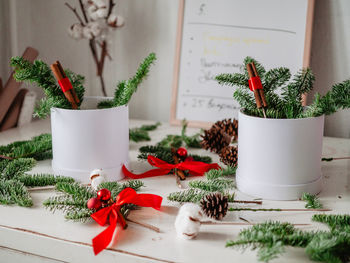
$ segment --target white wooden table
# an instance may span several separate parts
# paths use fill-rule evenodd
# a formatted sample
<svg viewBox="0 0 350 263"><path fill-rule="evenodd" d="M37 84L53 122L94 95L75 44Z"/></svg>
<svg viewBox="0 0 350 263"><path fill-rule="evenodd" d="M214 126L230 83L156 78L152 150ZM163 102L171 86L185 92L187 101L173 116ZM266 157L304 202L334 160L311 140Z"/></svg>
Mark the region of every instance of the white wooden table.
<svg viewBox="0 0 350 263"><path fill-rule="evenodd" d="M60 211L53 214L42 206L42 201L55 194L53 190L32 192L34 206L30 208L24 208L16 206L0 206L0 262L137 262L256 262L256 252L247 251L243 253L237 250L225 247L226 240L236 238L242 226L220 226L210 225L202 226L200 233L195 240L182 240L177 238L173 224L178 211L179 204L167 201L167 194L178 190L173 175L144 179L145 186L141 192L158 194L164 197L163 206L161 211L145 208L132 212L132 216L139 220L159 227L162 232L157 233L134 224L130 223L126 230L118 232L118 237L108 249L95 256L91 246L91 239L105 229L93 222L81 223L66 221ZM320 195L321 200L325 207L333 209L332 213L350 213L350 162L346 160L324 162L322 168L324 176L324 189ZM312 212L245 212L231 213L224 219L228 221L240 221L238 217L241 216L253 222L262 222L266 220L279 220L294 223L311 223L311 226L301 227L306 230L328 229L322 225L311 221ZM15 129L0 133L0 144L6 144L16 140L27 139L44 132L50 132L49 121L38 121L19 129ZM180 127L171 127L167 124L163 124L156 131L151 132L152 142L138 143L130 142L131 167L136 172L142 172L150 169L149 165L136 159L138 148L142 145L157 142L169 133L180 134ZM324 138L323 152L324 156L350 156L350 139ZM290 248L284 255L273 262L310 262L302 249ZM304 208L304 202L298 201L281 202L277 201L264 201L262 207L297 208ZM52 172L50 160L40 162L33 172ZM133 127L150 122L132 120L129 125ZM248 200L253 198L236 191L238 198ZM195 150L204 154L210 154L202 150ZM218 161L217 156L213 155L214 161ZM189 129L190 134L197 130Z"/></svg>

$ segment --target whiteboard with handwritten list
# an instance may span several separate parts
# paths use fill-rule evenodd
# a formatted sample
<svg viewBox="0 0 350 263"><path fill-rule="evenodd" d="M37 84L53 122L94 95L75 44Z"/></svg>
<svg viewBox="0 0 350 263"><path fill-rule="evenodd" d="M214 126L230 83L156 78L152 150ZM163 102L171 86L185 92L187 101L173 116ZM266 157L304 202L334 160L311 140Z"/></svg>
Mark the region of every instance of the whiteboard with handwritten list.
<svg viewBox="0 0 350 263"><path fill-rule="evenodd" d="M226 118L236 118L240 107L232 98L234 87L220 86L214 79L217 74L239 72L243 66L242 62L246 56L251 56L263 64L267 70L281 65L290 68L292 74L301 68L309 65L314 0L180 0L178 26L171 114L171 124L179 124L184 118L193 126L207 126L211 123Z"/></svg>

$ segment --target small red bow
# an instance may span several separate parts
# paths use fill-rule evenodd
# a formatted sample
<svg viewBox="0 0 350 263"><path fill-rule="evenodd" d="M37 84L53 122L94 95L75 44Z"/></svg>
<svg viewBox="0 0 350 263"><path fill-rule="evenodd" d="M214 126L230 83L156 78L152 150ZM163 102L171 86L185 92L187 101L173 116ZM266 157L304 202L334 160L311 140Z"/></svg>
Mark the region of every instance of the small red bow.
<svg viewBox="0 0 350 263"><path fill-rule="evenodd" d="M170 164L160 159L153 156L149 155L147 159L148 163L153 166L160 168L161 169L154 169L141 174L133 174L123 165L122 169L125 176L129 177L133 179L137 179L156 176L165 175L169 173L173 169L188 170L190 174L197 176L201 176L209 170L214 169L221 169L217 163L208 164L203 162L195 161L186 161L176 164Z"/></svg>
<svg viewBox="0 0 350 263"><path fill-rule="evenodd" d="M120 209L122 205L127 204L133 204L144 207L151 207L155 209L159 210L161 206L162 198L161 196L150 194L137 194L135 190L131 188L125 188L116 198L116 202L111 205L96 212L91 215L91 216L99 225L103 226L109 223L109 226L92 240L95 256L107 247L111 241L118 222L120 223L123 228L125 229L126 223L120 213Z"/></svg>

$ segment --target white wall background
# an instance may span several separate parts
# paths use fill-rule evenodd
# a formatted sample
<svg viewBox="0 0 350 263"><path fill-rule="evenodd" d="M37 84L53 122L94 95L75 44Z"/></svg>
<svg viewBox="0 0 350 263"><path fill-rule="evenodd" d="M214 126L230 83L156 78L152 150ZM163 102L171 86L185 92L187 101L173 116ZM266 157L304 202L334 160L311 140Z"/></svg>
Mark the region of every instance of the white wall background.
<svg viewBox="0 0 350 263"><path fill-rule="evenodd" d="M178 0L117 0L116 12L124 17L126 21L125 26L112 33L110 53L113 58L111 62L107 60L105 67L105 80L108 95L112 95L118 80L127 79L133 74L141 60L149 53L153 51L157 54L158 59L148 78L133 97L130 106L130 117L134 118L167 121L170 115L170 107L174 53L175 47ZM20 55L27 45L37 48L40 53L40 58L50 63L58 59L67 67L86 77L87 95L100 95L99 83L95 76L95 66L91 56L87 41L76 41L67 36L67 28L77 20L71 11L64 5L65 0L0 0L0 31L1 35L0 48L0 72L1 76L8 74L8 57L15 55ZM316 90L323 94L334 84L350 77L350 35L347 31L350 27L350 0L316 0L313 36L311 66L316 76ZM350 109L335 114L326 118L325 136L350 137ZM77 5L77 0L66 0L72 5Z"/></svg>

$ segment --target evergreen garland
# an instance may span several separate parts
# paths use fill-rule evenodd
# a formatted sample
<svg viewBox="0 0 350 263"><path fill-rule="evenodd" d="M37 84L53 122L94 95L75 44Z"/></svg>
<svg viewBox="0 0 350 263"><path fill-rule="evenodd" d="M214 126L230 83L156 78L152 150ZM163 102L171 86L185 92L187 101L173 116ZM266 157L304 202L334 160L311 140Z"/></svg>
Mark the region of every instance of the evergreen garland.
<svg viewBox="0 0 350 263"><path fill-rule="evenodd" d="M150 67L156 59L155 53L150 53L144 60L140 65L136 72L136 73L133 77L126 81L121 81L117 86L114 96L114 100L104 100L98 104L98 108L107 108L120 106L128 104L132 96L136 91L139 85L140 85L144 78L146 78L149 72Z"/></svg>
<svg viewBox="0 0 350 263"><path fill-rule="evenodd" d="M253 92L249 91L248 79L249 79L246 67L248 63L254 62L263 85L265 96L268 106L266 110L266 114L268 118L295 118L316 117L324 114L328 115L333 113L340 109L345 109L350 108L350 80L333 85L332 89L326 93L323 97L317 93L313 102L310 106L304 108L301 103L302 94L309 92L313 88L313 84L315 79L311 69L303 69L296 73L291 82L289 82L291 75L289 69L283 67L271 69L267 72L261 64L252 58L246 57L243 63L244 67L242 73L226 74L221 74L215 77L219 84L232 86L236 87L233 96L244 110L246 114L254 116L263 117L262 111L256 108L256 105ZM281 96L275 92L279 87L281 90Z"/></svg>
<svg viewBox="0 0 350 263"><path fill-rule="evenodd" d="M348 262L350 258L350 230L349 226L350 220L350 215L331 215L317 214L312 217L313 221L325 223L331 227L330 231L305 231L299 230L289 223L273 222L268 222L255 225L251 228L242 230L239 235L239 239L235 241L227 241L226 247L239 247L244 249L250 246L253 249L259 249L257 254L259 261L267 262L279 256L285 252L285 247L288 246L305 248L305 251L312 261L331 262L337 263Z"/></svg>
<svg viewBox="0 0 350 263"><path fill-rule="evenodd" d="M11 60L10 65L15 69L14 78L17 81L22 81L31 83L35 83L42 88L47 98L42 99L39 104L36 108L34 112L34 116L38 116L40 118L44 118L48 116L52 107L55 107L67 109L71 109L71 105L58 85L56 80L53 75L49 66L44 62L40 60L36 60L33 64L26 60L21 57L13 57ZM66 75L70 80L80 101L79 107L83 99L85 89L83 85L84 81L84 77L80 75L74 73L68 70L65 70Z"/></svg>
<svg viewBox="0 0 350 263"><path fill-rule="evenodd" d="M43 205L51 211L62 210L65 214L65 218L69 220L78 221L84 222L90 219L90 215L96 211L87 208L87 201L91 198L96 197L96 192L90 187L82 185L78 183L60 182L56 184L56 190L63 194L57 196L51 197L43 202ZM113 200L124 188L130 187L137 191L144 185L142 181L136 180L131 180L124 183L112 182L106 182L99 184L99 189L105 188L110 189ZM134 205L130 204L127 204L122 207L121 211L124 216L127 216L128 212L133 209L138 208Z"/></svg>
<svg viewBox="0 0 350 263"><path fill-rule="evenodd" d="M143 125L140 127L129 129L129 140L136 142L145 141L150 141L151 139L148 133L149 131L153 131L154 130L160 125L162 125L158 122L152 125Z"/></svg>

